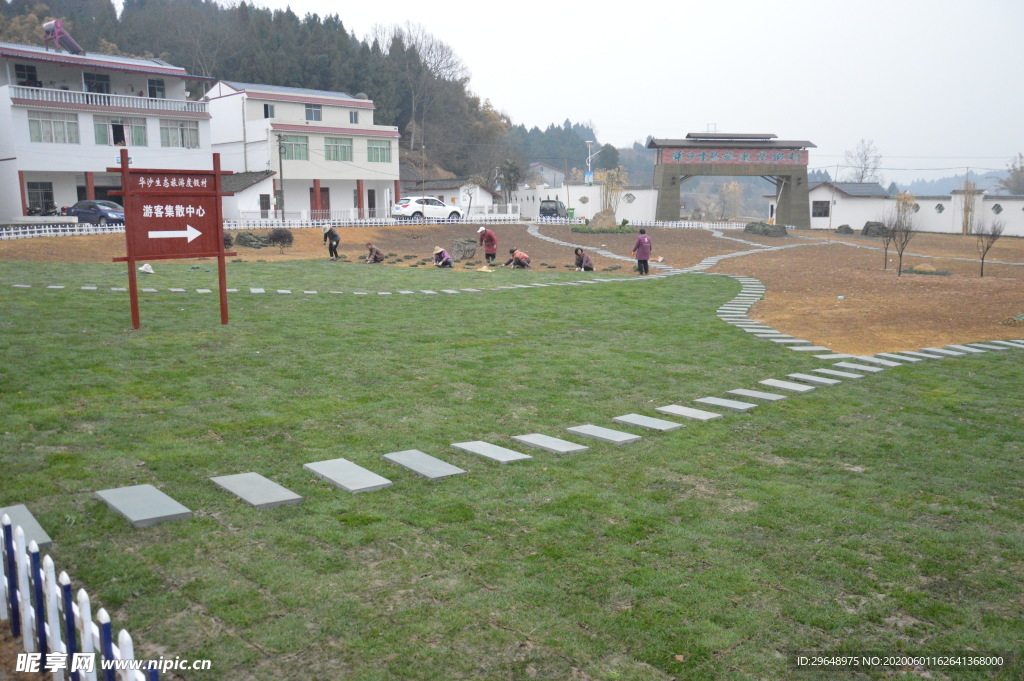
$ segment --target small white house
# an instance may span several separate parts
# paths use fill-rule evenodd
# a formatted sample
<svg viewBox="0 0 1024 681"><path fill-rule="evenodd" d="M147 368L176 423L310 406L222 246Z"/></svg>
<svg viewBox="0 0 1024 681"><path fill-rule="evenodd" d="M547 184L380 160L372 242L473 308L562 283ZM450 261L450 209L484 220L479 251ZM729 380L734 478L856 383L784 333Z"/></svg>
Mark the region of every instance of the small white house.
<svg viewBox="0 0 1024 681"><path fill-rule="evenodd" d="M543 185L532 187L524 186L513 193L512 201L520 205L521 216L525 219L536 219L539 215L540 203L545 200L561 200L576 218L589 219L602 209L602 185L597 183L590 185L580 182L567 182L561 187L556 188ZM631 222L646 222L655 220L658 190L654 187L634 186L625 186L622 191L616 210L616 220L620 222L625 219Z"/></svg>
<svg viewBox="0 0 1024 681"><path fill-rule="evenodd" d="M537 184L544 184L554 188L560 188L565 184L566 172L561 169L542 162L533 162L528 167L528 173L537 179Z"/></svg>

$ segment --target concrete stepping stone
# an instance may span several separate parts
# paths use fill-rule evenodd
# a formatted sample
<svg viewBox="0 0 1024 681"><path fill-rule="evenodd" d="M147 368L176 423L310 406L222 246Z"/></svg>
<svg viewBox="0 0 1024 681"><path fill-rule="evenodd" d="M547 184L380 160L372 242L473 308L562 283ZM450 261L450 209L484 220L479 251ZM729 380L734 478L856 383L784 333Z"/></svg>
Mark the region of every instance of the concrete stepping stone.
<svg viewBox="0 0 1024 681"><path fill-rule="evenodd" d="M613 421L624 424L647 428L663 432L675 430L684 427L684 424L672 421L632 413L624 415L613 417Z"/></svg>
<svg viewBox="0 0 1024 681"><path fill-rule="evenodd" d="M196 293L201 294L208 294L212 292L211 289L196 289Z"/></svg>
<svg viewBox="0 0 1024 681"><path fill-rule="evenodd" d="M502 447L483 441L469 441L471 442L452 443L452 447L458 450L482 456L498 463L505 464L515 461L532 459L532 456L513 450Z"/></svg>
<svg viewBox="0 0 1024 681"><path fill-rule="evenodd" d="M579 426L569 427L567 431L574 434L589 437L619 445L632 443L641 440L641 436L589 424Z"/></svg>
<svg viewBox="0 0 1024 681"><path fill-rule="evenodd" d="M945 346L948 348L968 353L984 353L985 350L970 347L963 345L953 344Z"/></svg>
<svg viewBox="0 0 1024 681"><path fill-rule="evenodd" d="M788 348L794 351L807 352L814 352L829 351L830 349L823 346L818 346L813 345L809 346L796 346Z"/></svg>
<svg viewBox="0 0 1024 681"><path fill-rule="evenodd" d="M459 294L460 292L456 290L448 289L441 289L441 292L447 294Z"/></svg>
<svg viewBox="0 0 1024 681"><path fill-rule="evenodd" d="M775 343L784 344L810 344L810 341L805 340L801 339L787 338L771 338L770 341Z"/></svg>
<svg viewBox="0 0 1024 681"><path fill-rule="evenodd" d="M261 288L250 288L250 292L254 294L261 294L265 293L265 289Z"/></svg>
<svg viewBox="0 0 1024 681"><path fill-rule="evenodd" d="M467 474L465 470L429 455L419 450L412 449L385 454L381 458L401 466L415 473L432 481L458 475Z"/></svg>
<svg viewBox="0 0 1024 681"><path fill-rule="evenodd" d="M863 361L888 367L896 367L903 366L898 362L894 362L890 360L869 356L857 356L853 358L859 361Z"/></svg>
<svg viewBox="0 0 1024 681"><path fill-rule="evenodd" d="M357 493L372 491L383 489L394 485L391 481L356 464L343 458L304 464L303 468L311 472L318 477L348 492Z"/></svg>
<svg viewBox="0 0 1024 681"><path fill-rule="evenodd" d="M420 290L420 294L421 293L429 295L437 295L439 294L435 291L431 290Z"/></svg>
<svg viewBox="0 0 1024 681"><path fill-rule="evenodd" d="M182 288L169 288L168 291L178 293L184 293L186 289ZM118 290L113 288L110 290Z"/></svg>
<svg viewBox="0 0 1024 681"><path fill-rule="evenodd" d="M275 291L279 294L286 295L291 295L293 291L281 289Z"/></svg>
<svg viewBox="0 0 1024 681"><path fill-rule="evenodd" d="M921 350L930 353L950 356L959 357L965 356L966 353L942 348L925 347Z"/></svg>
<svg viewBox="0 0 1024 681"><path fill-rule="evenodd" d="M979 348L987 350L991 350L1002 351L1008 350L1008 348L1000 346L983 343L970 343L969 345L972 347Z"/></svg>
<svg viewBox="0 0 1024 681"><path fill-rule="evenodd" d="M722 416L720 413L701 410L684 406L673 404L655 408L657 411L663 413L700 421L705 422Z"/></svg>
<svg viewBox="0 0 1024 681"><path fill-rule="evenodd" d="M923 359L892 353L878 353L878 356L885 358L903 362L915 363L923 361Z"/></svg>
<svg viewBox="0 0 1024 681"><path fill-rule="evenodd" d="M65 288L65 286L61 285L49 285L48 284L47 289L56 290L61 290Z"/></svg>
<svg viewBox="0 0 1024 681"><path fill-rule="evenodd" d="M945 356L931 353L927 353L915 351L901 351L897 354L910 355L908 356L919 357L925 359L939 359L948 358Z"/></svg>
<svg viewBox="0 0 1024 681"><path fill-rule="evenodd" d="M785 395L754 390L742 389L734 389L732 390L726 390L727 394L737 395L738 396L769 401L777 401L786 399Z"/></svg>
<svg viewBox="0 0 1024 681"><path fill-rule="evenodd" d="M746 412L759 406L756 404L734 400L715 397L702 397L694 400L695 402L724 408L736 411Z"/></svg>
<svg viewBox="0 0 1024 681"><path fill-rule="evenodd" d="M392 295L392 292L390 291L377 291L378 295Z"/></svg>
<svg viewBox="0 0 1024 681"><path fill-rule="evenodd" d="M830 376L836 376L841 378L856 379L865 377L861 374L859 374L829 369L814 369L813 372L824 374Z"/></svg>
<svg viewBox="0 0 1024 681"><path fill-rule="evenodd" d="M255 472L251 472L232 475L213 477L209 479L220 487L258 509L267 510L284 505L300 504L303 500L301 496L273 481Z"/></svg>
<svg viewBox="0 0 1024 681"><path fill-rule="evenodd" d="M840 384L842 381L830 378L803 373L795 373L786 375L789 377L799 381L803 381L817 385L833 385Z"/></svg>
<svg viewBox="0 0 1024 681"><path fill-rule="evenodd" d="M512 439L525 445L546 450L553 453L576 453L587 451L589 447L568 441L537 433L524 435L513 436Z"/></svg>
<svg viewBox="0 0 1024 681"><path fill-rule="evenodd" d="M6 513L9 517L13 528L20 526L24 532L26 545L34 540L41 551L48 551L52 546L52 540L24 503L0 508L0 521Z"/></svg>
<svg viewBox="0 0 1024 681"><path fill-rule="evenodd" d="M883 368L876 366L872 366L850 362L838 362L832 367L838 367L842 369L848 369L856 371L871 373L875 373L884 371Z"/></svg>
<svg viewBox="0 0 1024 681"><path fill-rule="evenodd" d="M99 288L95 286L83 286L82 285L81 290L91 291L95 291Z"/></svg>
<svg viewBox="0 0 1024 681"><path fill-rule="evenodd" d="M1008 347L1016 348L1020 349L1024 349L1024 342L1004 340L995 340L990 342L994 344L1004 345Z"/></svg>
<svg viewBox="0 0 1024 681"><path fill-rule="evenodd" d="M144 528L167 522L188 519L193 515L190 510L151 484L138 485L97 491L95 496L106 503L113 510L124 517L136 528Z"/></svg>
<svg viewBox="0 0 1024 681"><path fill-rule="evenodd" d="M761 384L768 386L800 393L808 392L814 390L814 387L809 385L776 379L766 379L758 382Z"/></svg>
<svg viewBox="0 0 1024 681"><path fill-rule="evenodd" d="M815 358L820 359L850 359L856 357L853 355L841 353L832 353L830 354L819 354L815 355Z"/></svg>

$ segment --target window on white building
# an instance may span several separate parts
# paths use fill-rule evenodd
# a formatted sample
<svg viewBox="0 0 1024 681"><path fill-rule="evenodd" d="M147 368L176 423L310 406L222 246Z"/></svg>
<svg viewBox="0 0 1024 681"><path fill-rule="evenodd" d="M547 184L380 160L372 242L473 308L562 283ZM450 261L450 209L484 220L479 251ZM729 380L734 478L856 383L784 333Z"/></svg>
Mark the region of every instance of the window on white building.
<svg viewBox="0 0 1024 681"><path fill-rule="evenodd" d="M199 148L199 138L198 121L193 121L160 120L161 147L195 149Z"/></svg>
<svg viewBox="0 0 1024 681"><path fill-rule="evenodd" d="M37 71L34 65L15 64L15 75L17 84L25 86L38 86Z"/></svg>
<svg viewBox="0 0 1024 681"><path fill-rule="evenodd" d="M83 73L83 80L86 92L110 94L111 90L110 81L110 76L106 74Z"/></svg>
<svg viewBox="0 0 1024 681"><path fill-rule="evenodd" d="M275 117L275 106L272 104L263 104L263 117L266 119L270 119Z"/></svg>
<svg viewBox="0 0 1024 681"><path fill-rule="evenodd" d="M999 215L1003 210L1003 209L1001 205L997 203L993 205L991 209L994 214Z"/></svg>
<svg viewBox="0 0 1024 681"><path fill-rule="evenodd" d="M826 200L827 201L812 201L812 208L811 217L830 217L830 212L831 202Z"/></svg>
<svg viewBox="0 0 1024 681"><path fill-rule="evenodd" d="M55 206L52 183L48 182L27 182L26 185L28 206L43 209Z"/></svg>
<svg viewBox="0 0 1024 681"><path fill-rule="evenodd" d="M308 137L304 136L294 136L282 135L280 138L280 152L282 160L308 160Z"/></svg>
<svg viewBox="0 0 1024 681"><path fill-rule="evenodd" d="M161 79L148 79L148 96L152 98L166 98L164 81Z"/></svg>
<svg viewBox="0 0 1024 681"><path fill-rule="evenodd" d="M95 144L100 145L129 146L148 146L145 118L94 116Z"/></svg>
<svg viewBox="0 0 1024 681"><path fill-rule="evenodd" d="M350 124L359 124L359 111L349 111Z"/></svg>
<svg viewBox="0 0 1024 681"><path fill-rule="evenodd" d="M315 104L305 104L305 121L322 121L322 106Z"/></svg>
<svg viewBox="0 0 1024 681"><path fill-rule="evenodd" d="M386 140L367 140L367 160L370 162L378 162L391 163L391 150L390 141Z"/></svg>
<svg viewBox="0 0 1024 681"><path fill-rule="evenodd" d="M329 161L350 162L353 160L353 140L350 138L333 138L329 137L325 139L325 160Z"/></svg>
<svg viewBox="0 0 1024 681"><path fill-rule="evenodd" d="M935 211L940 214L945 210L945 208L943 204L940 203L935 205Z"/></svg>
<svg viewBox="0 0 1024 681"><path fill-rule="evenodd" d="M28 115L30 138L31 142L80 144L77 114L45 111L35 111L29 110Z"/></svg>

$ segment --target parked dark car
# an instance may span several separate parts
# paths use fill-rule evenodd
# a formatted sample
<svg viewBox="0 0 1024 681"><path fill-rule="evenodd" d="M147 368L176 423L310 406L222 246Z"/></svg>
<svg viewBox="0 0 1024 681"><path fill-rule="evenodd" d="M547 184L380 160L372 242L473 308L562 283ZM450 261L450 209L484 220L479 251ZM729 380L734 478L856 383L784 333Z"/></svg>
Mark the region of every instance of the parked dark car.
<svg viewBox="0 0 1024 681"><path fill-rule="evenodd" d="M540 202L539 215L541 217L554 217L563 218L567 217L567 209L563 202L559 200L544 200Z"/></svg>
<svg viewBox="0 0 1024 681"><path fill-rule="evenodd" d="M95 224L124 223L124 208L115 202L107 200L86 200L77 202L67 210L67 215L77 217L79 222L87 222Z"/></svg>

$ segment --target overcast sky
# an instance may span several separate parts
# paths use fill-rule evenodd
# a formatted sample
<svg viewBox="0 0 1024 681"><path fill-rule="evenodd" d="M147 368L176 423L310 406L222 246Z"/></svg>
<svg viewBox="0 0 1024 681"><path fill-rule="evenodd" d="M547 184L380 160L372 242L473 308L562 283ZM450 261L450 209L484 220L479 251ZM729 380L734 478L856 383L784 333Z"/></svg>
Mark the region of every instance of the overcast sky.
<svg viewBox="0 0 1024 681"><path fill-rule="evenodd" d="M965 167L1001 170L1024 146L1024 94L1020 74L1024 3L1019 0L859 0L851 3L834 0L633 0L629 2L547 2L499 3L457 0L340 3L328 0L254 0L254 4L280 10L289 5L296 14L339 14L347 30L364 39L376 25L415 23L450 45L471 72L470 89L519 123L543 128L566 120L593 123L600 141L622 147L652 136L671 139L702 131L772 133L782 139L809 140L818 146L811 150L810 167L834 168L861 139L873 140L882 155L885 180L905 181L961 173Z"/></svg>

